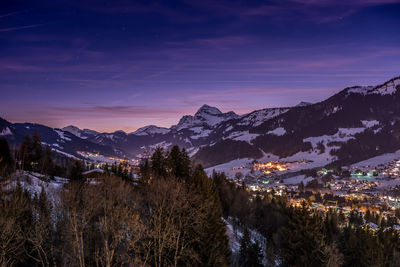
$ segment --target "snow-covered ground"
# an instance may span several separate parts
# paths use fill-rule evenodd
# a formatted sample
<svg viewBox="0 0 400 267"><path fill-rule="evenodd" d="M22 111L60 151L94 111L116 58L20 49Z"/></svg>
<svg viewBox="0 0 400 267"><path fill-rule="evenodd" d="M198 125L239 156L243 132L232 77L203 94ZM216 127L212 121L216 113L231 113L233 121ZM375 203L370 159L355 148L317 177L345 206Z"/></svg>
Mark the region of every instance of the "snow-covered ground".
<svg viewBox="0 0 400 267"><path fill-rule="evenodd" d="M352 167L368 166L372 167L376 167L379 165L387 163L392 161L396 159L400 159L400 150L397 150L397 151L393 153L389 153L378 156L359 162L353 164Z"/></svg>
<svg viewBox="0 0 400 267"><path fill-rule="evenodd" d="M351 139L354 139L356 134L365 131L367 127L361 127L359 128L339 128L337 133L333 135L326 135L315 137L309 137L304 139L303 142L309 142L312 144L313 148L316 148L318 143L321 143L325 145L325 147L329 149L330 148L326 145L331 142L346 142ZM370 125L374 123L375 122L365 121L364 120L365 124Z"/></svg>
<svg viewBox="0 0 400 267"><path fill-rule="evenodd" d="M201 131L199 134L189 137L192 139L196 139L194 140L201 138L209 136L209 134L213 131L211 130L205 130Z"/></svg>
<svg viewBox="0 0 400 267"><path fill-rule="evenodd" d="M63 140L67 141L71 141L71 139L64 134L66 133L60 130L55 130L59 136L62 140L63 142Z"/></svg>
<svg viewBox="0 0 400 267"><path fill-rule="evenodd" d="M62 151L58 149L52 148L51 149L51 150L61 154L70 158L77 160L79 160L78 158L73 155L70 154Z"/></svg>
<svg viewBox="0 0 400 267"><path fill-rule="evenodd" d="M233 218L228 218L228 220L223 219L223 220L226 224L226 233L229 239L229 245L231 249L234 259L240 251L240 241L243 235L243 228L239 227L235 230L231 222L232 222ZM254 244L257 240L259 244L260 245L264 255L264 259L263 260L265 264L266 262L265 255L265 251L266 239L258 232L254 230L250 229L249 228L251 242L252 241Z"/></svg>
<svg viewBox="0 0 400 267"><path fill-rule="evenodd" d="M10 129L8 128L10 127L8 127L4 128L0 133L0 136L12 135L12 133Z"/></svg>
<svg viewBox="0 0 400 267"><path fill-rule="evenodd" d="M254 127L261 125L264 122L273 118L286 112L291 109L285 108L267 108L269 109L264 109L255 111L249 114L245 114L241 116L242 120L241 121L238 125L250 125Z"/></svg>
<svg viewBox="0 0 400 267"><path fill-rule="evenodd" d="M43 188L45 190L49 199L54 203L59 199L57 197L60 190L68 181L68 179L60 177L54 177L54 180L50 180L49 178L44 175L33 172L19 171L14 174L13 180L8 184L8 189L14 188L19 182L23 188L30 192L32 196L40 194Z"/></svg>
<svg viewBox="0 0 400 267"><path fill-rule="evenodd" d="M242 158L244 159L239 159L235 160L222 164L218 165L205 169L206 173L209 175L211 175L214 169L217 172L224 172L228 177L232 177L238 172L242 172L246 170L247 169L234 169L234 167L243 166L248 166L255 159L247 158Z"/></svg>
<svg viewBox="0 0 400 267"><path fill-rule="evenodd" d="M266 133L269 134L274 135L281 136L285 134L286 134L286 130L282 127L279 127L275 129L268 132Z"/></svg>
<svg viewBox="0 0 400 267"><path fill-rule="evenodd" d="M236 131L238 132L234 132L230 133L230 135L222 139L230 139L240 141L245 141L249 143L255 138L260 135L258 134L253 134L248 132L250 131L241 131L243 132Z"/></svg>
<svg viewBox="0 0 400 267"><path fill-rule="evenodd" d="M392 187L396 186L400 186L400 178L395 178L397 179L379 179L380 186L379 184L378 188L381 189L386 188L390 186Z"/></svg>
<svg viewBox="0 0 400 267"><path fill-rule="evenodd" d="M366 95L369 94L392 95L397 91L397 86L399 86L400 84L400 78L397 78L390 81L383 85L375 86L377 87L369 86L361 86L355 87L348 89L347 94L353 93Z"/></svg>
<svg viewBox="0 0 400 267"><path fill-rule="evenodd" d="M311 177L307 177L304 175L301 175L297 176L289 178L283 180L283 183L287 185L296 185L301 183L302 181L305 186L308 182L309 182L315 178Z"/></svg>

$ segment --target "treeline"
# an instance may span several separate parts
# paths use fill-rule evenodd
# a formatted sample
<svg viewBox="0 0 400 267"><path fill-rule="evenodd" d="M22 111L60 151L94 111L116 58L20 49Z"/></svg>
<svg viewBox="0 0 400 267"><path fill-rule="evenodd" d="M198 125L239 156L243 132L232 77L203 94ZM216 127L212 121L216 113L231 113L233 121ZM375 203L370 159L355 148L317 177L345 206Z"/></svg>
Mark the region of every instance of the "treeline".
<svg viewBox="0 0 400 267"><path fill-rule="evenodd" d="M266 266L394 266L400 266L400 232L392 228L384 228L385 226L392 225L400 220L400 213L396 213L398 217L391 221L381 219L377 216L367 212L365 216L354 211L347 217L333 209L325 213L311 209L305 201L301 207L296 208L289 205L285 196L276 196L272 193L259 194L254 197L243 187L237 186L226 178L224 174L214 172L213 177L220 196L224 217L229 218L235 228L255 230L267 239L263 252L267 259ZM253 260L258 248L256 247L249 253L244 255L240 253L238 262ZM382 227L375 231L365 226L365 222L375 222ZM258 266L263 263L259 261L250 265L241 266Z"/></svg>
<svg viewBox="0 0 400 267"><path fill-rule="evenodd" d="M151 159L144 162L141 170L143 177L136 185L116 176L105 176L93 181L71 180L57 194L47 195L44 189L33 197L19 185L15 187L4 186L0 178L0 266L172 266L231 266L231 256L225 225L222 219L222 212L218 192L212 179L208 178L202 167L192 165L185 151L175 147L168 153L158 148Z"/></svg>
<svg viewBox="0 0 400 267"><path fill-rule="evenodd" d="M71 168L75 160L51 152L51 147L43 145L39 136L36 131L32 137L27 135L17 148L10 150L8 142L6 138L0 138L0 159L2 158L6 159L6 162L0 163L3 167L3 171L9 174L17 170L21 170L31 172L35 172L46 175L47 177L51 178L55 176L60 176L64 177L68 176ZM0 175L4 175L5 173L0 173Z"/></svg>
<svg viewBox="0 0 400 267"><path fill-rule="evenodd" d="M132 180L134 176L132 169L133 167L128 164L129 163L124 162L120 162L118 163L114 163L110 165L109 164L105 164L101 166L101 170L102 169L109 175L115 175L125 180ZM93 164L91 165L90 165L89 169L94 169L94 164Z"/></svg>
<svg viewBox="0 0 400 267"><path fill-rule="evenodd" d="M70 158L57 153L52 152L50 147L42 143L39 135L38 135L36 131L32 137L26 136L24 140L17 148L11 151L8 143L5 138L0 138L0 176L12 173L16 170L20 170L30 172L34 172L45 175L47 178L52 179L56 176L63 177L67 177L73 180L83 180L83 171L94 169L95 167L94 163L90 164L82 160ZM105 164L100 167L105 171L107 175L115 175L124 179L125 180L132 180L133 176L132 168L128 163L120 162L121 163Z"/></svg>

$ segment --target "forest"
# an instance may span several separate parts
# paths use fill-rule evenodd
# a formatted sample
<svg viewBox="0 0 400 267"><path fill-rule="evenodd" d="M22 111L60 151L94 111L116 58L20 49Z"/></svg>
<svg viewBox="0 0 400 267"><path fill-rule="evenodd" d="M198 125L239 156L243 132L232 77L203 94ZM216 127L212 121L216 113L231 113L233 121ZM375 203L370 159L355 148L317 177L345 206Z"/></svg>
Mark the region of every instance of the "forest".
<svg viewBox="0 0 400 267"><path fill-rule="evenodd" d="M213 173L210 178L201 166L191 161L185 150L175 146L169 152L157 148L152 156L141 163L139 178L134 180L118 167L110 168L105 175L96 179L85 179L82 174L86 167L79 161L63 162L48 149L42 147L39 136L22 143L18 151L11 151L5 138L0 138L0 266L218 266L400 266L400 234L396 229L380 227L376 232L362 226L364 219L372 220L380 226L389 225L387 221L374 214L361 215L355 211L347 216L332 209L327 212L314 211L305 200L300 207L289 206L287 196L277 196L272 192L255 195L246 190L245 185L237 186L222 173ZM46 187L36 192L30 192L19 182L20 178L31 172L42 173L45 180L50 184L56 175L64 175L69 180L56 192L47 192ZM232 253L227 232L227 224L232 227L234 234L240 245L239 252ZM263 238L255 238L255 233Z"/></svg>

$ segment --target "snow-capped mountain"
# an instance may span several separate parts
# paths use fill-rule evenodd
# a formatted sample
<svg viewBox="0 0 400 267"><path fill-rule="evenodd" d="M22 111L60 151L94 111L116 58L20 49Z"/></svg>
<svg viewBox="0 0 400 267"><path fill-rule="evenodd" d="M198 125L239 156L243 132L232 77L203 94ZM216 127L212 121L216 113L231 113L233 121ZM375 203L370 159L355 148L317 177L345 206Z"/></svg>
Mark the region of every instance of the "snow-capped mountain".
<svg viewBox="0 0 400 267"><path fill-rule="evenodd" d="M202 105L194 115L186 115L181 118L177 125L167 128L151 125L140 128L134 132L128 134L108 133L101 133L88 139L93 142L104 145L109 145L125 151L131 155L141 154L146 151L150 151L154 149L158 146L162 146L166 149L175 144L195 151L199 146L209 144L209 135L215 132L216 128L223 122L238 118L239 116L233 112L222 113L219 109L206 105Z"/></svg>
<svg viewBox="0 0 400 267"><path fill-rule="evenodd" d="M50 147L52 151L72 158L79 158L79 154L78 151L83 151L95 153L100 153L104 155L113 156L118 155L122 156L124 153L109 146L100 145L79 137L67 131L61 129L53 128L38 124L28 123L12 123L0 118L0 137L5 137L10 143L12 147L16 147L23 141L26 136L33 136L36 131L41 138L42 144Z"/></svg>
<svg viewBox="0 0 400 267"><path fill-rule="evenodd" d="M205 104L201 107L197 111L194 116L189 115L183 116L177 125L171 127L172 130L179 131L183 129L189 129L195 127L201 127L210 128L224 121L236 118L239 116L231 111L226 113L222 113L219 109Z"/></svg>
<svg viewBox="0 0 400 267"><path fill-rule="evenodd" d="M152 136L156 134L165 134L171 131L169 130L171 129L156 126L154 125L150 125L148 126L147 126L140 128L131 134L139 136L142 136L147 135Z"/></svg>
<svg viewBox="0 0 400 267"><path fill-rule="evenodd" d="M94 136L100 133L98 132L93 130L87 129L83 129L83 130L75 126L71 125L70 125L63 128L61 129L64 131L66 131L73 134L78 137L83 138L81 139L86 139Z"/></svg>
<svg viewBox="0 0 400 267"><path fill-rule="evenodd" d="M375 86L353 87L345 89L324 101L310 105L289 108L280 114L261 123L254 124L246 129L250 140L241 140L236 137L230 138L229 142L222 140L207 146L203 146L193 157L206 165L215 165L235 159L248 157L257 158L267 154L285 158L297 155L307 159L319 157L324 159L323 164L335 163L348 164L385 153L393 152L400 147L400 96L400 76L381 85ZM248 146L238 141L249 141ZM243 151L237 154L233 155L232 151Z"/></svg>
<svg viewBox="0 0 400 267"><path fill-rule="evenodd" d="M295 106L297 107L302 107L311 105L312 103L301 101L300 103Z"/></svg>
<svg viewBox="0 0 400 267"><path fill-rule="evenodd" d="M84 149L102 151L104 153L131 156L142 155L160 146L167 149L174 145L184 147L196 161L206 166L211 166L237 159L246 158L256 159L268 155L275 158L301 158L326 164L337 162L348 164L400 149L400 76L381 85L375 86L359 86L347 88L321 102L312 104L303 102L293 107L269 108L254 111L240 116L232 112L223 113L217 108L206 105L201 106L195 114L183 116L176 125L169 128L158 127L154 125L145 126L131 133L120 131L112 133L98 133L87 129L83 130L72 126L61 129L53 129L42 125L32 124L14 124L0 119L0 135L16 142L21 141L26 134L32 135L36 129L43 137L44 142L65 153L72 153Z"/></svg>

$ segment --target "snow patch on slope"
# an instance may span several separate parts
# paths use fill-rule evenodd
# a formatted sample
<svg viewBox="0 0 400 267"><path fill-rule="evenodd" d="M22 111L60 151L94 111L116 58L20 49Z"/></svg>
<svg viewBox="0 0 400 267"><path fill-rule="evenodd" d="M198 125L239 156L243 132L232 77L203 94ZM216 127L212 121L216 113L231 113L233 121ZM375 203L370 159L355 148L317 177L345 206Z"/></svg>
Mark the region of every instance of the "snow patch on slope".
<svg viewBox="0 0 400 267"><path fill-rule="evenodd" d="M62 140L70 141L72 140L68 137L64 135L66 134L62 131L60 130L55 130L59 136Z"/></svg>
<svg viewBox="0 0 400 267"><path fill-rule="evenodd" d="M374 157L363 161L352 164L353 167L366 166L376 167L377 166L381 164L386 164L384 163L390 162L396 159L400 159L400 150L397 150L397 151L393 153L389 153L383 154L379 156Z"/></svg>
<svg viewBox="0 0 400 267"><path fill-rule="evenodd" d="M348 88L347 90L347 94L360 94L364 95L368 94L368 91L374 88L372 87L374 86L356 86L354 87Z"/></svg>
<svg viewBox="0 0 400 267"><path fill-rule="evenodd" d="M241 122L237 124L240 125L250 125L254 127L261 125L264 122L282 114L288 111L290 109L286 108L267 108L269 109L264 109L252 112L248 114L241 116Z"/></svg>
<svg viewBox="0 0 400 267"><path fill-rule="evenodd" d="M12 133L10 129L8 128L10 127L7 127L3 129L1 133L0 131L0 136L12 135Z"/></svg>
<svg viewBox="0 0 400 267"><path fill-rule="evenodd" d="M337 133L333 135L326 135L315 137L310 137L303 139L303 142L309 142L311 143L313 148L315 149L316 148L318 143L322 143L326 146L328 143L333 142L346 142L351 139L352 139L356 138L354 136L355 134L363 132L366 128L339 128Z"/></svg>
<svg viewBox="0 0 400 267"><path fill-rule="evenodd" d="M14 174L13 180L10 184L10 188L15 188L18 183L31 194L32 197L41 193L42 189L44 189L49 199L53 204L57 204L59 200L58 195L59 197L59 191L69 180L65 178L56 176L55 175L54 180L49 180L49 178L44 175L38 173L32 172L31 173L19 171Z"/></svg>
<svg viewBox="0 0 400 267"><path fill-rule="evenodd" d="M284 136L282 135L286 134L286 130L282 127L279 127L275 129L267 132L267 134L275 135L280 136Z"/></svg>
<svg viewBox="0 0 400 267"><path fill-rule="evenodd" d="M371 94L390 95L396 93L398 85L399 87L400 85L400 78L396 78L398 79L394 79L380 86L378 86L373 90L369 93Z"/></svg>
<svg viewBox="0 0 400 267"><path fill-rule="evenodd" d="M364 126L365 127L367 128L371 128L377 125L379 125L379 121L375 120L363 120L361 121Z"/></svg>
<svg viewBox="0 0 400 267"><path fill-rule="evenodd" d="M251 143L251 139L252 140L259 136L259 134L253 134L248 132L250 131L245 131L241 132L235 132L231 133L228 137L222 139L230 139L240 141L245 141L249 143Z"/></svg>
<svg viewBox="0 0 400 267"><path fill-rule="evenodd" d="M203 138L209 136L209 134L213 131L211 130L203 130L197 135L196 135L189 137L192 139L196 139L194 140L201 138Z"/></svg>
<svg viewBox="0 0 400 267"><path fill-rule="evenodd" d="M78 158L73 155L70 154L54 148L51 148L51 150L63 155L70 158L77 160L79 160Z"/></svg>
<svg viewBox="0 0 400 267"><path fill-rule="evenodd" d="M369 95L374 94L387 95L391 95L397 92L397 90L400 85L400 77L397 77L381 85L375 86L377 87L369 86L360 86L352 87L347 89L347 94L351 94L352 93L356 94Z"/></svg>

